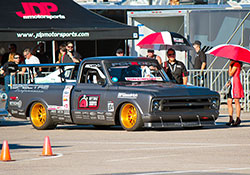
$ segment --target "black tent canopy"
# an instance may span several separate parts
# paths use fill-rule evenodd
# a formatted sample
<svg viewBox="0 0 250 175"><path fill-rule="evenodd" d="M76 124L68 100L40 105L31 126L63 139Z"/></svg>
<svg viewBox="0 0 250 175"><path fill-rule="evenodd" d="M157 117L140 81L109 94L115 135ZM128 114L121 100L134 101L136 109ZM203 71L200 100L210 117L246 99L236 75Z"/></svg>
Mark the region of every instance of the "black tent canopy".
<svg viewBox="0 0 250 175"><path fill-rule="evenodd" d="M41 40L45 41L58 40L93 40L116 39L131 39L138 38L138 28L117 22L94 13L80 6L72 0L2 0L0 3L0 14L1 18L0 27L0 41L36 41Z"/></svg>

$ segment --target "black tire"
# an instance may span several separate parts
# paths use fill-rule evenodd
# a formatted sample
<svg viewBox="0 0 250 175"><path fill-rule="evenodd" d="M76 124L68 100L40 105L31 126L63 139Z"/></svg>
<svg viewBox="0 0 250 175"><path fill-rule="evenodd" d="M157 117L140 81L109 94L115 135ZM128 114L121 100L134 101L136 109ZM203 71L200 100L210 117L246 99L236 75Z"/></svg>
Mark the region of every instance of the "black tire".
<svg viewBox="0 0 250 175"><path fill-rule="evenodd" d="M52 129L56 128L56 124L54 124L50 116L46 106L44 103L40 102L36 102L32 104L30 111L30 118L32 125L35 129L40 130Z"/></svg>
<svg viewBox="0 0 250 175"><path fill-rule="evenodd" d="M121 107L119 115L120 123L123 128L124 129L128 131L133 131L142 130L143 125L143 121L141 117L141 115L137 107L131 103L126 103L121 106Z"/></svg>

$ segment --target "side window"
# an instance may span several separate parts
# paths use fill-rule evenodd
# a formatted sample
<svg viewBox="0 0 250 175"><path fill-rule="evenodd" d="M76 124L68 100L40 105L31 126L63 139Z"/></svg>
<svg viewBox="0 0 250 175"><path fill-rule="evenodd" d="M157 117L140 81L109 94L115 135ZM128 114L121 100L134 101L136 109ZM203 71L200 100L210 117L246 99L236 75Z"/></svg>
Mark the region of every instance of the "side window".
<svg viewBox="0 0 250 175"><path fill-rule="evenodd" d="M86 64L83 69L83 72L81 77L81 81L80 81L81 83L96 84L101 85L105 84L106 80L106 78L101 68L101 65L99 64Z"/></svg>

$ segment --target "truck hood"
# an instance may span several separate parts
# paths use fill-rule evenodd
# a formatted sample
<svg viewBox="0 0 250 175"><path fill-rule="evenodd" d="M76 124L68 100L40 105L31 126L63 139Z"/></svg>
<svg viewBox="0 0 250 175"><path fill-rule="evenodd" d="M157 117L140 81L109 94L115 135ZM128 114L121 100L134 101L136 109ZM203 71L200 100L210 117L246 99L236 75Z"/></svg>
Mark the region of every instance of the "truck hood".
<svg viewBox="0 0 250 175"><path fill-rule="evenodd" d="M141 92L150 93L155 96L181 96L208 95L218 95L218 93L207 88L194 86L188 85L180 85L168 82L153 82L155 83L149 82L139 82L141 83L122 84L121 85L120 83L119 90L125 90Z"/></svg>

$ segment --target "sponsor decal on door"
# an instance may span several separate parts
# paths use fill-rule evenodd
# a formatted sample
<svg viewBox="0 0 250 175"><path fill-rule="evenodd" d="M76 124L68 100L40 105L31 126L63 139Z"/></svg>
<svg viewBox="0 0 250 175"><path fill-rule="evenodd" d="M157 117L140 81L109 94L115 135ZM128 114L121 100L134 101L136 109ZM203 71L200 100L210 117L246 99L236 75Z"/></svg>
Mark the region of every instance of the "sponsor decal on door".
<svg viewBox="0 0 250 175"><path fill-rule="evenodd" d="M99 103L100 95L89 95L83 94L85 95L81 95L79 98L78 103L78 109L89 109L94 110L98 109L99 105Z"/></svg>

